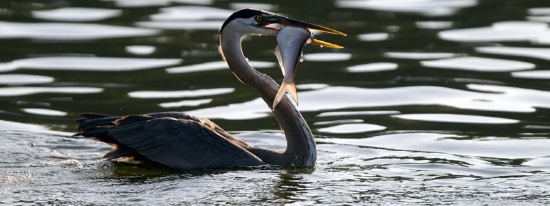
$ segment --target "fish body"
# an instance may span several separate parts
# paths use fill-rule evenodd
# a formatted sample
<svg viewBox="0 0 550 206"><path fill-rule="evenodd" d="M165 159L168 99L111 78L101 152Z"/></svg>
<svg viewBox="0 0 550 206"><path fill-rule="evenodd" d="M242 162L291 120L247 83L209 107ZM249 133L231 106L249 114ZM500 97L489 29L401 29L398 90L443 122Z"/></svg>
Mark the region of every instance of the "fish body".
<svg viewBox="0 0 550 206"><path fill-rule="evenodd" d="M311 33L308 29L302 27L286 26L279 28L277 39L278 44L275 50L275 54L277 58L284 77L273 103L273 110L281 100L287 90L296 104L298 104L298 98L295 85L295 75L298 62L302 54L303 47L313 39Z"/></svg>

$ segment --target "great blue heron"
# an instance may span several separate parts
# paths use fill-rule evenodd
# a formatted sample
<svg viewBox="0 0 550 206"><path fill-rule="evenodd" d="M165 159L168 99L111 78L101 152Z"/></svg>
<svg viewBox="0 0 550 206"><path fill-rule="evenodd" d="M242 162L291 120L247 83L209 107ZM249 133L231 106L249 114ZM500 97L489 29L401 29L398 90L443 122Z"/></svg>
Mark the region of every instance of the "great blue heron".
<svg viewBox="0 0 550 206"><path fill-rule="evenodd" d="M122 157L130 157L142 160L150 160L173 168L184 169L194 169L220 167L272 165L303 167L313 166L316 161L316 148L313 136L305 120L289 98L282 98L273 113L286 137L287 147L284 152L280 152L254 147L232 136L210 120L197 117L180 112L169 112L151 113L140 115L118 116L111 116L95 114L82 114L83 118L79 120L79 131L76 135L88 137L113 145L114 149L105 155L104 158L111 159ZM236 77L242 82L256 89L263 100L271 107L279 87L277 83L270 77L257 71L249 64L242 51L241 44L242 37L246 35L276 35L278 30L267 26L271 24L278 24L306 28L339 35L346 35L339 31L259 10L251 9L243 9L232 14L223 24L219 33L219 51Z"/></svg>

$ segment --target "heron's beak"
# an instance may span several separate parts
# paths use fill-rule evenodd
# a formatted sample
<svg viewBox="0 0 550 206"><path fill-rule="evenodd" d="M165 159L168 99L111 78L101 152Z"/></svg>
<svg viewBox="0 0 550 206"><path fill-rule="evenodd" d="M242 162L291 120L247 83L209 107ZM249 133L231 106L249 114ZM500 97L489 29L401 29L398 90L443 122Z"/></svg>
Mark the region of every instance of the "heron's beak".
<svg viewBox="0 0 550 206"><path fill-rule="evenodd" d="M344 47L339 45L338 45L327 42L321 40L315 39L312 37L308 43L309 44L316 45L322 47L333 48L340 49Z"/></svg>
<svg viewBox="0 0 550 206"><path fill-rule="evenodd" d="M333 29L318 25L286 17L274 14L271 18L270 24L271 23L277 23L286 26L298 27L305 28L309 30L315 30L320 32L332 34L337 35L346 36L348 35L344 33ZM307 43L309 44L330 48L337 48L339 49L344 47L338 45L323 41L311 38L311 40Z"/></svg>
<svg viewBox="0 0 550 206"><path fill-rule="evenodd" d="M271 23L278 23L285 26L290 26L306 28L309 30L316 30L322 32L336 35L347 36L345 33L332 29L322 26L302 21L278 15L274 15L273 14Z"/></svg>

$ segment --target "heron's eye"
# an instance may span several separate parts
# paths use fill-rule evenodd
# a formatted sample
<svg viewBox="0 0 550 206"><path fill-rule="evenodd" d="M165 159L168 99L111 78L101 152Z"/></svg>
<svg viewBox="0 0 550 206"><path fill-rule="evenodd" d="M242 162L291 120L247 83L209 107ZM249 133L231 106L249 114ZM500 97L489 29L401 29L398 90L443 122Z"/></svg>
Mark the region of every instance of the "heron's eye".
<svg viewBox="0 0 550 206"><path fill-rule="evenodd" d="M255 19L257 22L261 22L263 20L263 16L259 15L257 15L256 17L255 15Z"/></svg>

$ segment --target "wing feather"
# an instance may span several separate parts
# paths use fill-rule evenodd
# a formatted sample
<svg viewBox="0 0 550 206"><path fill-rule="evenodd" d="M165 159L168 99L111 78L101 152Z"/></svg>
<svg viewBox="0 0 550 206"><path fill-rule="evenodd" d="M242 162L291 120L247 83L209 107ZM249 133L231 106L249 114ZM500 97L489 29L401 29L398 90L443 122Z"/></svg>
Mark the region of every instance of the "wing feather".
<svg viewBox="0 0 550 206"><path fill-rule="evenodd" d="M98 140L116 144L120 151L114 150L108 153L106 157L114 158L118 154L127 155L132 151L148 159L174 168L187 169L238 166L255 166L266 164L247 150L247 144L233 137L208 120L201 119L182 113L152 113L145 116L114 117L102 117L109 120L101 126L101 120L93 119L93 124L87 124L79 134L88 137L94 137ZM83 120L82 124L87 123Z"/></svg>

